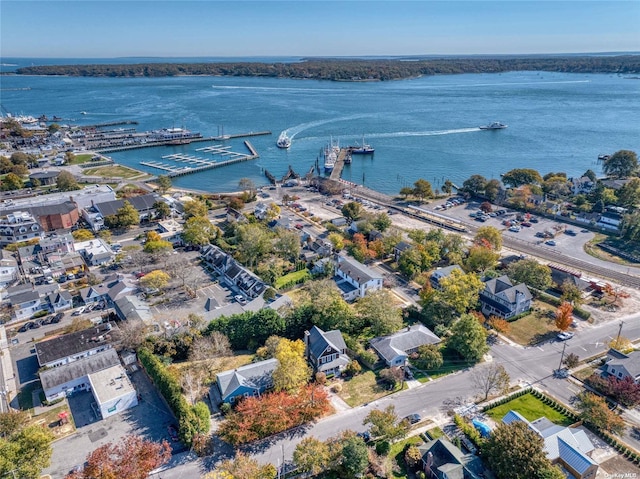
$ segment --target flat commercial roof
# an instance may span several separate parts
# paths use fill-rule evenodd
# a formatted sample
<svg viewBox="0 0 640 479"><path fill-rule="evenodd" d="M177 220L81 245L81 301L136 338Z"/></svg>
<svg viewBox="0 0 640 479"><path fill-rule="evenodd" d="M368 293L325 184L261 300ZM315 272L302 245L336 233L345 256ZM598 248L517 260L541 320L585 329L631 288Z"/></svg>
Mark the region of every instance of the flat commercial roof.
<svg viewBox="0 0 640 479"><path fill-rule="evenodd" d="M120 364L91 374L88 376L92 386L93 393L98 403L103 404L136 391L135 390L128 377L124 368Z"/></svg>

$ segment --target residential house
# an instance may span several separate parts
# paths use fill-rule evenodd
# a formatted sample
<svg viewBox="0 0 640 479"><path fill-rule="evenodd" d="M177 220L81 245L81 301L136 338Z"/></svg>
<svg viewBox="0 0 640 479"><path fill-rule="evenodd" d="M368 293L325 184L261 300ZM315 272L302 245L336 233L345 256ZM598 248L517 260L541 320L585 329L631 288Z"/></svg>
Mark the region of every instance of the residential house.
<svg viewBox="0 0 640 479"><path fill-rule="evenodd" d="M228 209L227 207L227 212L226 216L227 222L231 223L238 222L243 223L247 221L247 219L242 212L241 212L230 207Z"/></svg>
<svg viewBox="0 0 640 479"><path fill-rule="evenodd" d="M584 430L580 428L572 428L556 425L544 417L530 422L514 410L507 412L502 421L505 425L517 421L524 422L532 430L542 437L544 441L543 449L548 459L553 463L561 466L577 479L594 479L598 471L598 463L590 456L595 447Z"/></svg>
<svg viewBox="0 0 640 479"><path fill-rule="evenodd" d="M624 215L629 211L625 208L612 206L607 206L597 222L596 225L602 228L614 231L618 231L623 223Z"/></svg>
<svg viewBox="0 0 640 479"><path fill-rule="evenodd" d="M125 370L120 363L111 367L94 372L88 375L92 393L94 397L97 410L103 419L135 406L138 404L138 395Z"/></svg>
<svg viewBox="0 0 640 479"><path fill-rule="evenodd" d="M561 291L564 284L566 283L574 285L577 288L585 295L591 290L591 283L582 279L582 273L578 271L572 270L560 265L552 264L548 264L551 271L552 281L556 290Z"/></svg>
<svg viewBox="0 0 640 479"><path fill-rule="evenodd" d="M269 207L266 203L258 202L254 208L254 216L259 220L264 220L267 216L268 211Z"/></svg>
<svg viewBox="0 0 640 479"><path fill-rule="evenodd" d="M485 289L481 291L479 297L482 312L487 316L497 316L504 319L510 318L525 312L529 310L531 306L532 295L525 284L521 283L514 286L506 275L500 277L491 279L485 282Z"/></svg>
<svg viewBox="0 0 640 479"><path fill-rule="evenodd" d="M583 176L579 178L572 178L570 179L572 191L573 195L584 194L588 194L592 192L595 187L595 183L588 176Z"/></svg>
<svg viewBox="0 0 640 479"><path fill-rule="evenodd" d="M68 291L58 291L50 293L47 297L47 300L50 310L55 313L66 310L71 309L73 305L72 296Z"/></svg>
<svg viewBox="0 0 640 479"><path fill-rule="evenodd" d="M154 322L154 318L148 303L134 295L125 295L113 302L113 306L116 313L121 320L126 320L141 321L147 324L151 324Z"/></svg>
<svg viewBox="0 0 640 479"><path fill-rule="evenodd" d="M158 231L162 239L171 243L175 246L183 245L182 235L183 225L177 221L173 219L166 219L166 220L158 222Z"/></svg>
<svg viewBox="0 0 640 479"><path fill-rule="evenodd" d="M228 254L215 245L207 245L201 252L202 259L206 266L210 268L228 284L235 287L250 299L255 298L263 293L266 287L263 281L254 274L245 268Z"/></svg>
<svg viewBox="0 0 640 479"><path fill-rule="evenodd" d="M115 254L108 244L102 238L94 238L94 239L75 243L75 251L82 254L87 264L93 266L98 266L110 262L115 256Z"/></svg>
<svg viewBox="0 0 640 479"><path fill-rule="evenodd" d="M41 239L44 235L44 231L42 227L38 222L33 215L25 211L16 211L0 218L0 246L4 246L13 243L25 241L36 238Z"/></svg>
<svg viewBox="0 0 640 479"><path fill-rule="evenodd" d="M115 327L113 323L103 323L87 329L67 334L43 341L39 342L35 345L36 353L40 367L56 367L76 361L83 358L88 357L111 348L115 342L119 339L119 330Z"/></svg>
<svg viewBox="0 0 640 479"><path fill-rule="evenodd" d="M409 250L414 247L413 246L412 244L406 241L401 241L393 248L394 261L397 262L399 261L400 257L405 251Z"/></svg>
<svg viewBox="0 0 640 479"><path fill-rule="evenodd" d="M438 268L431 274L430 279L430 283L433 288L439 290L443 289L442 288L439 282L443 279L448 277L454 271L458 271L463 274L465 273L460 266L456 264L441 268Z"/></svg>
<svg viewBox="0 0 640 479"><path fill-rule="evenodd" d="M162 198L156 194L146 194L129 198L125 200L115 200L99 203L93 205L95 209L103 218L108 216L115 215L119 209L123 207L125 201L129 202L138 212L141 222L147 221L153 219L156 214L154 204Z"/></svg>
<svg viewBox="0 0 640 479"><path fill-rule="evenodd" d="M355 259L345 256L337 256L337 262L334 279L345 300L350 301L363 297L369 292L380 290L383 284L383 277Z"/></svg>
<svg viewBox="0 0 640 479"><path fill-rule="evenodd" d="M18 277L19 269L18 264L15 258L6 250L2 249L0 252L0 288L6 287L10 285L16 281Z"/></svg>
<svg viewBox="0 0 640 479"><path fill-rule="evenodd" d="M370 342L371 346L385 363L390 367L404 366L411 354L416 352L420 346L440 343L441 339L422 324L415 324L395 333L391 335L374 338Z"/></svg>
<svg viewBox="0 0 640 479"><path fill-rule="evenodd" d="M606 372L610 375L619 379L623 379L626 377L631 377L636 382L640 382L640 352L634 351L628 354L623 353L614 349L610 349L607 355Z"/></svg>
<svg viewBox="0 0 640 479"><path fill-rule="evenodd" d="M328 377L340 374L351 360L346 353L347 349L345 342L340 331L336 330L325 332L316 326L313 326L310 330L306 331L304 336L305 346L305 355L309 363L313 368L315 372L322 372Z"/></svg>
<svg viewBox="0 0 640 479"><path fill-rule="evenodd" d="M219 395L222 402L232 404L243 397L258 396L273 387L273 374L279 364L277 359L274 358L249 364L236 369L222 372L217 375L214 394L214 398Z"/></svg>
<svg viewBox="0 0 640 479"><path fill-rule="evenodd" d="M41 300L39 292L35 290L30 290L11 296L9 300L12 310L12 318L17 321L31 318L32 316L40 311L48 309L46 303Z"/></svg>
<svg viewBox="0 0 640 479"><path fill-rule="evenodd" d="M485 471L480 458L472 454L465 454L457 447L445 438L439 438L430 441L418 447L422 458L422 466L427 479L481 479L485 477Z"/></svg>

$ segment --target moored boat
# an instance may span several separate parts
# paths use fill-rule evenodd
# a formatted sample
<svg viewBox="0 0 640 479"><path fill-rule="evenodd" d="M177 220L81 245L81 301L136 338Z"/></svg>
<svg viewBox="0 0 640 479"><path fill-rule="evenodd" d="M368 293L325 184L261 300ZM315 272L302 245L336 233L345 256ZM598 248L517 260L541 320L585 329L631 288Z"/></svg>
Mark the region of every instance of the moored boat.
<svg viewBox="0 0 640 479"><path fill-rule="evenodd" d="M499 122L496 121L491 123L488 125L484 125L478 127L482 130L491 130L504 129L508 127L508 126Z"/></svg>
<svg viewBox="0 0 640 479"><path fill-rule="evenodd" d="M348 147L350 152L353 154L373 154L375 150L372 146L366 143L365 144L364 136L363 136L361 145L351 146Z"/></svg>
<svg viewBox="0 0 640 479"><path fill-rule="evenodd" d="M333 171L335 164L337 160L340 149L338 145L334 143L332 138L330 142L323 150L324 164L324 169L325 173L329 174Z"/></svg>
<svg viewBox="0 0 640 479"><path fill-rule="evenodd" d="M291 145L291 139L287 136L286 132L282 132L279 137L276 143L277 147L279 148L286 149L290 147Z"/></svg>

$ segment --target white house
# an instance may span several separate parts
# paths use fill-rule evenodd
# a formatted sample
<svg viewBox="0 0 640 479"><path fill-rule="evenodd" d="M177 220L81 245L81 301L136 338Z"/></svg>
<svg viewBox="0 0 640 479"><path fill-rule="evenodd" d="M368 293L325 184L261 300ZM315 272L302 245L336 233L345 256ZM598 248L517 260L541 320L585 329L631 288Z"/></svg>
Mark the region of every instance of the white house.
<svg viewBox="0 0 640 479"><path fill-rule="evenodd" d="M135 406L138 404L137 393L126 373L125 369L119 364L93 373L88 376L94 398L95 398L97 407L103 419Z"/></svg>
<svg viewBox="0 0 640 479"><path fill-rule="evenodd" d="M94 238L94 239L75 243L75 248L76 252L81 253L88 265L95 266L104 264L110 261L114 258L115 254L106 242L100 238Z"/></svg>
<svg viewBox="0 0 640 479"><path fill-rule="evenodd" d="M342 292L344 300L351 301L363 297L369 292L380 290L383 285L383 277L355 259L344 256L338 256L334 279L338 287Z"/></svg>
<svg viewBox="0 0 640 479"><path fill-rule="evenodd" d="M44 235L44 230L34 216L27 212L23 211L16 211L0 218L0 245L6 245L18 242L26 241L35 238L42 238Z"/></svg>

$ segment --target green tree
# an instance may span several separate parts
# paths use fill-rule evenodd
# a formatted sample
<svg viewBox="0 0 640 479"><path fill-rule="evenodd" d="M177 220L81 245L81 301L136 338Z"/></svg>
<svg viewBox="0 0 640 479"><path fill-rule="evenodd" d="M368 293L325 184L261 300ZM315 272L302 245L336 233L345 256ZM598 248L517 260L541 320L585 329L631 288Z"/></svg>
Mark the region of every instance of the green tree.
<svg viewBox="0 0 640 479"><path fill-rule="evenodd" d="M625 428L624 420L617 414L608 408L607 404L604 398L592 393L585 391L578 396L578 402L576 407L580 413L580 417L584 422L593 426L597 429L601 429L616 434L622 434Z"/></svg>
<svg viewBox="0 0 640 479"><path fill-rule="evenodd" d="M356 202L349 202L344 205L341 210L344 217L352 221L357 221L363 216L364 210L360 204Z"/></svg>
<svg viewBox="0 0 640 479"><path fill-rule="evenodd" d="M151 254L157 254L166 253L172 250L173 246L171 242L161 239L157 239L155 240L147 240L143 248L143 252Z"/></svg>
<svg viewBox="0 0 640 479"><path fill-rule="evenodd" d="M562 292L561 300L568 302L574 306L578 306L582 304L583 300L582 292L578 286L574 282L567 278L562 284L560 288Z"/></svg>
<svg viewBox="0 0 640 479"><path fill-rule="evenodd" d="M28 426L24 417L14 412L0 413L0 423L2 427L2 433L0 437L0 477L16 477L28 479L38 479L43 469L49 466L52 453L51 444L53 440L53 434L46 428L36 425Z"/></svg>
<svg viewBox="0 0 640 479"><path fill-rule="evenodd" d="M405 436L409 428L409 424L405 421L401 421L396 413L394 405L389 405L384 410L374 409L370 411L363 421L363 425L371 425L370 430L371 435L378 440L382 440L392 442Z"/></svg>
<svg viewBox="0 0 640 479"><path fill-rule="evenodd" d="M489 348L486 342L486 338L487 334L484 328L472 314L463 314L457 322L451 327L451 335L447 341L447 346L455 351L464 359L468 361L479 361Z"/></svg>
<svg viewBox="0 0 640 479"><path fill-rule="evenodd" d="M208 208L206 204L202 201L195 199L191 201L184 202L184 215L186 220L192 217L206 217L208 212Z"/></svg>
<svg viewBox="0 0 640 479"><path fill-rule="evenodd" d="M443 364L443 358L441 350L438 345L428 344L418 347L416 359L411 359L411 361L417 368L428 371L440 368Z"/></svg>
<svg viewBox="0 0 640 479"><path fill-rule="evenodd" d="M483 226L478 229L474 238L474 243L478 245L488 247L497 252L501 251L502 243L502 238L500 230L492 226Z"/></svg>
<svg viewBox="0 0 640 479"><path fill-rule="evenodd" d="M329 234L328 239L332 244L334 249L337 251L341 251L344 247L344 239L342 235L338 233L334 232L333 232Z"/></svg>
<svg viewBox="0 0 640 479"><path fill-rule="evenodd" d="M402 187L400 190L399 194L405 198L405 201L408 197L413 195L414 191L414 189L410 187Z"/></svg>
<svg viewBox="0 0 640 479"><path fill-rule="evenodd" d="M81 242L82 241L86 241L94 239L94 234L90 230L82 228L72 232L72 235L75 241Z"/></svg>
<svg viewBox="0 0 640 479"><path fill-rule="evenodd" d="M422 201L422 200L434 197L433 189L430 183L426 180L422 179L418 179L414 184L413 194Z"/></svg>
<svg viewBox="0 0 640 479"><path fill-rule="evenodd" d="M571 192L571 183L567 181L566 176L553 176L545 179L542 184L542 188L545 193L554 197L564 197L568 196Z"/></svg>
<svg viewBox="0 0 640 479"><path fill-rule="evenodd" d="M252 268L272 249L271 234L263 225L256 223L254 224L248 223L237 226L237 252L240 260L250 268Z"/></svg>
<svg viewBox="0 0 640 479"><path fill-rule="evenodd" d="M378 336L385 335L398 330L402 327L402 314L400 309L394 303L392 295L388 290L382 289L368 294L356 302L355 307L357 313L370 328L371 332L374 336Z"/></svg>
<svg viewBox="0 0 640 479"><path fill-rule="evenodd" d="M622 233L624 238L629 241L640 241L640 210L630 214L625 215L623 219L622 228Z"/></svg>
<svg viewBox="0 0 640 479"><path fill-rule="evenodd" d="M2 180L1 187L2 191L10 191L19 189L23 187L23 182L22 178L14 173L8 173Z"/></svg>
<svg viewBox="0 0 640 479"><path fill-rule="evenodd" d="M525 422L516 421L509 424L500 424L493 430L491 435L483 445L482 450L483 457L486 457L491 469L496 475L498 479L542 479L548 477L548 471L554 467L547 458L544 449L544 442L541 436L532 430Z"/></svg>
<svg viewBox="0 0 640 479"><path fill-rule="evenodd" d="M160 194L164 194L171 188L172 184L171 178L165 175L159 175L156 182L157 186L157 190L158 190Z"/></svg>
<svg viewBox="0 0 640 479"><path fill-rule="evenodd" d="M483 246L474 246L469 249L468 255L464 262L465 270L473 272L482 273L486 270L492 268L497 262L499 258L499 254L491 249Z"/></svg>
<svg viewBox="0 0 640 479"><path fill-rule="evenodd" d="M490 179L486 184L484 190L485 196L488 200L493 202L497 199L501 189L502 189L501 182L496 179Z"/></svg>
<svg viewBox="0 0 640 479"><path fill-rule="evenodd" d="M621 206L632 208L636 206L640 203L640 178L635 177L631 179L617 191L617 196L618 202Z"/></svg>
<svg viewBox="0 0 640 479"><path fill-rule="evenodd" d="M206 479L275 479L277 475L277 471L272 464L261 465L257 460L242 452L238 451L233 459L226 459L219 464L214 472L205 476Z"/></svg>
<svg viewBox="0 0 640 479"><path fill-rule="evenodd" d="M632 176L638 172L638 160L637 155L634 151L626 150L620 150L616 152L603 162L603 172L608 176L619 178L626 178Z"/></svg>
<svg viewBox="0 0 640 479"><path fill-rule="evenodd" d="M296 312L303 317L306 324L314 324L326 331L335 329L339 329L347 333L353 333L362 329L363 326L361 322L357 320L352 307L342 298L342 294L338 289L333 281L325 279L323 280L310 282L307 287L307 294L303 301L303 306Z"/></svg>
<svg viewBox="0 0 640 479"><path fill-rule="evenodd" d="M159 219L164 219L170 216L171 214L171 209L167 203L163 201L159 200L155 202L154 201L153 207Z"/></svg>
<svg viewBox="0 0 640 479"><path fill-rule="evenodd" d="M551 269L547 266L539 263L533 259L522 259L509 265L507 269L507 274L514 284L523 283L530 287L543 291L549 288L552 284Z"/></svg>
<svg viewBox="0 0 640 479"><path fill-rule="evenodd" d="M293 454L293 461L300 471L316 475L329 469L332 461L332 455L328 444L313 437L305 437L301 442L297 444Z"/></svg>
<svg viewBox="0 0 640 479"><path fill-rule="evenodd" d="M182 237L186 244L203 246L208 244L216 238L219 232L218 228L211 223L208 218L195 216L189 218L185 223L183 227Z"/></svg>
<svg viewBox="0 0 640 479"><path fill-rule="evenodd" d="M281 339L276 347L275 356L279 363L273 374L273 382L275 391L286 391L292 393L297 391L309 381L311 372L304 356L305 350L305 345L303 341L299 340L293 341L286 339Z"/></svg>
<svg viewBox="0 0 640 479"><path fill-rule="evenodd" d="M484 288L484 284L475 273L464 273L459 270L454 270L446 277L441 279L439 282L441 289L437 294L438 298L453 308L458 314L462 314L478 302L480 291Z"/></svg>
<svg viewBox="0 0 640 479"><path fill-rule="evenodd" d="M378 231L383 232L387 230L392 224L391 219L387 213L382 212L375 215L373 221L373 225Z"/></svg>
<svg viewBox="0 0 640 479"><path fill-rule="evenodd" d="M509 171L502 176L502 182L506 185L516 188L525 185L538 185L542 183L542 178L536 170L524 168L526 169L513 169Z"/></svg>
<svg viewBox="0 0 640 479"><path fill-rule="evenodd" d="M130 202L125 200L123 206L117 210L115 215L117 220L117 225L123 228L127 228L131 226L138 225L140 221L139 213L133 206Z"/></svg>
<svg viewBox="0 0 640 479"><path fill-rule="evenodd" d="M77 181L75 177L69 172L65 170L66 171L61 171L56 180L57 188L61 191L72 191L80 189L80 186Z"/></svg>
<svg viewBox="0 0 640 479"><path fill-rule="evenodd" d="M281 228L276 228L276 238L274 244L274 250L281 258L294 262L299 258L301 246L300 243L300 237L298 232Z"/></svg>
<svg viewBox="0 0 640 479"><path fill-rule="evenodd" d="M448 179L446 179L443 184L441 189L443 193L447 195L451 195L453 188L453 183Z"/></svg>
<svg viewBox="0 0 640 479"><path fill-rule="evenodd" d="M477 196L484 192L485 188L487 184L487 180L483 175L474 174L466 180L463 183L462 187L464 191L473 196Z"/></svg>
<svg viewBox="0 0 640 479"><path fill-rule="evenodd" d="M344 478L353 478L360 477L365 471L369 463L368 458L368 449L363 439L355 435L351 435L341 441L342 449L342 468L346 474Z"/></svg>

